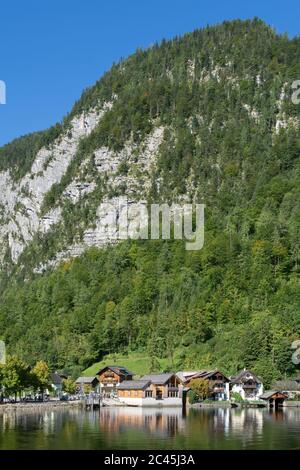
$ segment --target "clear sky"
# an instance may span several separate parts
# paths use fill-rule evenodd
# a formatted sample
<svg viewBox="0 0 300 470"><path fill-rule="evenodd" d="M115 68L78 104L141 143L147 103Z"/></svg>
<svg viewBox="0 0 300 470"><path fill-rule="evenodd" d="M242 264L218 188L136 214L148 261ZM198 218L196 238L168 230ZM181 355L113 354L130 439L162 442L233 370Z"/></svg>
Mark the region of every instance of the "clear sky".
<svg viewBox="0 0 300 470"><path fill-rule="evenodd" d="M170 38L209 24L213 24L227 19L260 17L280 32L286 32L291 36L300 35L300 0L253 0L249 1L237 0L62 0L7 0L0 3L0 80L5 81L7 88L7 105L0 105L0 146L18 136L48 127L58 121L70 110L75 100L79 98L83 89L93 84L114 62L134 52L137 47L146 47L163 38Z"/></svg>

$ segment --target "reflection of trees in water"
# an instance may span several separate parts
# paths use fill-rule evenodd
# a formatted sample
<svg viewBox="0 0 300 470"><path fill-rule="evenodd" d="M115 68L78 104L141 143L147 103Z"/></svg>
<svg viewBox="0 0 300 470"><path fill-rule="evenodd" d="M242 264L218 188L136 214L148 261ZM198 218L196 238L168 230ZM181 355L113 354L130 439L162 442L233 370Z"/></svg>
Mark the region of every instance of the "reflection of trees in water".
<svg viewBox="0 0 300 470"><path fill-rule="evenodd" d="M74 435L79 434L83 430L87 423L87 417L89 424L99 418L99 414L92 416L85 413L78 409L44 410L31 408L30 410L14 410L0 413L0 449L36 449L59 448L61 443L68 447L67 443L74 441ZM65 448L62 444L61 448Z"/></svg>
<svg viewBox="0 0 300 470"><path fill-rule="evenodd" d="M0 415L1 431L2 432L13 429L19 429L24 431L35 430L43 428L45 433L52 432L53 428L54 421L56 427L59 423L60 416L57 412L55 413L52 411L42 411L36 410L32 412L18 411L5 412Z"/></svg>
<svg viewBox="0 0 300 470"><path fill-rule="evenodd" d="M271 412L267 409L262 410L249 408L233 410L229 408L187 409L186 414L182 413L181 409L154 409L122 407L110 408L106 407L98 411L82 411L78 409L50 410L45 411L0 413L0 449L131 449L135 448L154 449L243 449L280 449L299 448L300 444L299 428L300 420L300 409L294 408Z"/></svg>

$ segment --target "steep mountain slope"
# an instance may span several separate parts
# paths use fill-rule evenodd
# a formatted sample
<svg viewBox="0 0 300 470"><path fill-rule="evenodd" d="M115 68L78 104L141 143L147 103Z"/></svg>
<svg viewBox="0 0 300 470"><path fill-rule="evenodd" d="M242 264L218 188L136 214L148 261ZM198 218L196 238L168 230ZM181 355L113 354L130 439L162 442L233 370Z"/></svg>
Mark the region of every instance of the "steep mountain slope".
<svg viewBox="0 0 300 470"><path fill-rule="evenodd" d="M86 91L63 123L45 132L19 139L0 149L0 261L2 269L2 304L0 314L3 336L10 345L31 360L38 353L60 367L85 366L112 350L147 349L152 356L167 355L171 365L221 365L231 372L242 365L255 366L260 373L277 375L294 370L290 358L290 342L300 334L299 299L300 216L299 165L300 140L299 127L300 108L291 102L291 83L300 77L300 40L278 35L261 21L256 19L252 21L235 21L197 31L136 53L113 67L94 87ZM97 252L87 253L75 262L66 261L82 254L88 248L107 245L98 232L103 215L99 210L100 201L112 201L124 194L132 201L176 202L181 199L206 203L206 238L204 251L189 254L179 242L128 242ZM42 275L49 267L57 270Z"/></svg>

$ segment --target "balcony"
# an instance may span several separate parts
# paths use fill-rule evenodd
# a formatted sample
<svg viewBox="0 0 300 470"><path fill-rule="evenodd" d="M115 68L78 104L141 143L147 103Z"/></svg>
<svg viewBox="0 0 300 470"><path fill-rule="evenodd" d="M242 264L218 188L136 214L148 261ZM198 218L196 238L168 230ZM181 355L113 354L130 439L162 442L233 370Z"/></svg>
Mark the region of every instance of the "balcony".
<svg viewBox="0 0 300 470"><path fill-rule="evenodd" d="M244 390L252 390L256 389L256 384L244 384L243 387Z"/></svg>
<svg viewBox="0 0 300 470"><path fill-rule="evenodd" d="M212 391L215 393L223 393L225 391L225 387L223 386L217 386L213 387Z"/></svg>

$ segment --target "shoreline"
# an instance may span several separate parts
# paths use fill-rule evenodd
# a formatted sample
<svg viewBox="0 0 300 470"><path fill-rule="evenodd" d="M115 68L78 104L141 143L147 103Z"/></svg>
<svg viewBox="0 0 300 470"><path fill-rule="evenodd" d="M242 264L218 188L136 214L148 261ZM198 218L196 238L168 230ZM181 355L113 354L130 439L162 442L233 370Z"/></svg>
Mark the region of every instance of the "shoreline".
<svg viewBox="0 0 300 470"><path fill-rule="evenodd" d="M38 411L51 409L56 408L68 408L83 407L83 403L80 401L61 402L59 401L49 401L47 402L25 403L14 403L0 404L0 413L10 411L33 411L38 410Z"/></svg>
<svg viewBox="0 0 300 470"><path fill-rule="evenodd" d="M224 401L226 402L205 403L196 403L187 405L187 407L196 409L199 408L231 408L231 404L232 403Z"/></svg>

